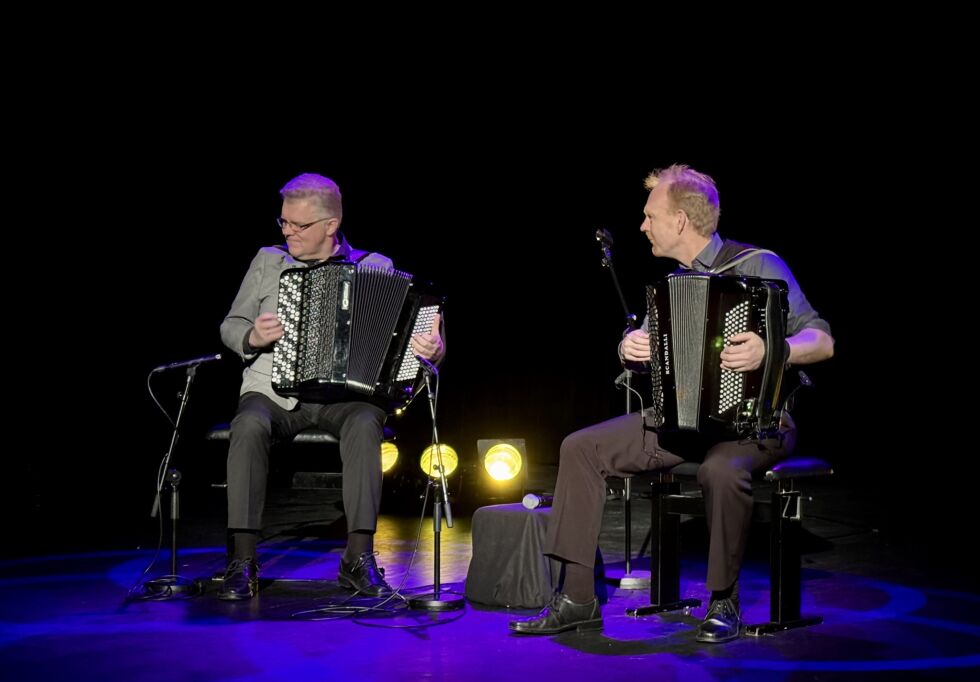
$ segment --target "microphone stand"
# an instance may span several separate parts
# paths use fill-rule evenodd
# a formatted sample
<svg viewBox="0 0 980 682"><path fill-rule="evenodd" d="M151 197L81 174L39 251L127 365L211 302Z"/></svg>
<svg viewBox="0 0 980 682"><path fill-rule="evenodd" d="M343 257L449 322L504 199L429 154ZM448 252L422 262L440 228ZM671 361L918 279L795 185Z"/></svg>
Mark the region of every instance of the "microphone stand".
<svg viewBox="0 0 980 682"><path fill-rule="evenodd" d="M414 610L447 611L462 609L465 604L464 598L454 593L443 593L440 584L440 560L442 519L444 510L448 529L453 527L453 520L438 434L436 418L436 408L437 390L433 385L432 377L436 377L435 385L438 386L438 369L430 362L424 358L417 356L423 368L431 415L433 432L432 451L436 459L436 468L439 474L438 480L428 476L427 486L432 489L433 499L433 515L434 583L432 592L408 599L408 607Z"/></svg>
<svg viewBox="0 0 980 682"><path fill-rule="evenodd" d="M151 512L151 517L156 518L160 512L161 502L161 493L165 482L169 485L171 493L170 508L171 534L171 571L169 575L148 580L142 583L142 591L137 598L148 600L164 600L173 598L198 595L202 590L201 582L177 575L177 522L179 518L179 495L178 488L181 478L180 472L175 469L167 469L179 436L180 423L188 402L190 390L196 375L198 363L188 365L186 371L187 379L169 447L159 470L167 473L164 479L159 480L155 499Z"/></svg>
<svg viewBox="0 0 980 682"><path fill-rule="evenodd" d="M624 507L625 562L623 576L609 576L608 580L623 589L647 589L650 585L650 571L631 571L631 476L625 476L624 481L623 503ZM619 299L625 315L626 327L624 335L636 329L636 315L630 312L620 285L612 260L611 248L613 241L611 233L604 229L598 229L595 234L602 253L602 265L609 270ZM616 380L616 384L625 387L625 414L631 414L632 382L632 370L625 368Z"/></svg>
<svg viewBox="0 0 980 682"><path fill-rule="evenodd" d="M602 229L596 230L596 238L599 243L603 255L602 260L602 265L609 269L617 294L624 312L627 325L627 333L636 328L636 315L630 313L616 273L612 263L611 247L614 242L611 234L608 230Z"/></svg>

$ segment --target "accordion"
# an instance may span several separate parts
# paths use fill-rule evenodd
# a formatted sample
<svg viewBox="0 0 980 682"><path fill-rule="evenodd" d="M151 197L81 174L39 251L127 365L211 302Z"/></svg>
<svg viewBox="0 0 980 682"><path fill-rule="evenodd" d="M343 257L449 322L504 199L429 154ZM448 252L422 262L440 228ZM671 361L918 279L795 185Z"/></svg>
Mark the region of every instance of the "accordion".
<svg viewBox="0 0 980 682"><path fill-rule="evenodd" d="M276 343L273 354L272 386L277 393L309 401L328 402L340 399L367 400L389 411L405 406L413 398L423 379L423 368L411 350L410 339L414 333L430 333L434 318L442 303L440 298L418 291L409 273L352 263L323 263L312 267L288 269L280 273L278 315L284 327L284 336Z"/></svg>
<svg viewBox="0 0 980 682"><path fill-rule="evenodd" d="M778 432L782 404L783 382L786 354L784 343L788 310L788 291L784 281L742 276L724 276L699 273L670 274L662 283L647 287L647 299L651 362L652 408L648 410L658 431L691 431L729 439L766 438ZM748 331L758 333L765 342L767 351L761 366L754 371L740 372L722 369L720 355L731 335Z"/></svg>

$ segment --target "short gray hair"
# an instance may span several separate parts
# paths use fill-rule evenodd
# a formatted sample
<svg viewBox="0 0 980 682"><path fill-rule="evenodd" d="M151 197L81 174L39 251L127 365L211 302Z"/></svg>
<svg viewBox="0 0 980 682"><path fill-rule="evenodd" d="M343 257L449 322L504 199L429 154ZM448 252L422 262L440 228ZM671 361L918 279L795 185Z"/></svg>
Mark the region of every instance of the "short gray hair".
<svg viewBox="0 0 980 682"><path fill-rule="evenodd" d="M340 189L336 182L319 174L311 173L304 173L292 179L283 186L279 193L283 199L299 199L314 198L329 217L342 218L342 201Z"/></svg>

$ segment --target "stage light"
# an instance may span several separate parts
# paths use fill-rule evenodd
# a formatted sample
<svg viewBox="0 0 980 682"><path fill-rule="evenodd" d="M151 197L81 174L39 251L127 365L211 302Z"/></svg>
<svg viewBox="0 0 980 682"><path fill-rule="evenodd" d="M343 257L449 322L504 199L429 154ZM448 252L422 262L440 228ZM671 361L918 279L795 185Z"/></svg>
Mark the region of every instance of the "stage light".
<svg viewBox="0 0 980 682"><path fill-rule="evenodd" d="M438 471L439 457L433 453L434 446L431 445L424 450L420 460L420 468L428 475L433 478L438 477ZM459 463L459 459L456 452L452 447L445 444L439 444L438 447L441 454L442 464L445 470L445 475L449 477L457 468Z"/></svg>
<svg viewBox="0 0 980 682"><path fill-rule="evenodd" d="M517 448L508 443L499 443L489 448L483 459L484 468L492 479L499 481L507 481L516 477L523 468L523 458Z"/></svg>
<svg viewBox="0 0 980 682"><path fill-rule="evenodd" d="M528 475L525 439L479 439L477 443L480 466L480 484L486 495L492 499L504 497L518 499L523 495Z"/></svg>
<svg viewBox="0 0 980 682"><path fill-rule="evenodd" d="M392 442L386 441L381 443L381 460L382 472L385 473L389 471L396 464L399 454L398 447Z"/></svg>

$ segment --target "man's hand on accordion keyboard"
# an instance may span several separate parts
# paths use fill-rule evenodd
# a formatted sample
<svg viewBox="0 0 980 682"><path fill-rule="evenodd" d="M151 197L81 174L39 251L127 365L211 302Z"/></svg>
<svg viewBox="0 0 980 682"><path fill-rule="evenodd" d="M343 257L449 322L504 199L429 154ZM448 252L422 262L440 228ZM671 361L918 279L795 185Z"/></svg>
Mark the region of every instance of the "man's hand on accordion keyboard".
<svg viewBox="0 0 980 682"><path fill-rule="evenodd" d="M726 340L726 346L720 354L722 368L740 372L751 371L760 367L765 356L765 343L761 337L753 332L745 332L733 335Z"/></svg>
<svg viewBox="0 0 980 682"><path fill-rule="evenodd" d="M283 336L284 332L282 324L276 314L271 312L267 312L259 315L256 319L248 340L249 345L256 349L266 348Z"/></svg>
<svg viewBox="0 0 980 682"><path fill-rule="evenodd" d="M432 331L428 334L416 334L411 337L411 345L413 353L437 364L441 361L445 351L444 344L440 334L441 317L441 313L436 313L433 320Z"/></svg>

